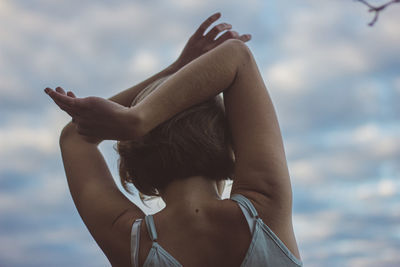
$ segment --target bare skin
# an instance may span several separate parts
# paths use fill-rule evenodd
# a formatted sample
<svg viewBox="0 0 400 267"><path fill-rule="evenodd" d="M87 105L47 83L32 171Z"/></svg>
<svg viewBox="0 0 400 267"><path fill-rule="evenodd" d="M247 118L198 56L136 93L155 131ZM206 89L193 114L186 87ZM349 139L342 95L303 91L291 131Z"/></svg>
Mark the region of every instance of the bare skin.
<svg viewBox="0 0 400 267"><path fill-rule="evenodd" d="M115 266L130 266L130 230L135 219L144 218L144 213L117 192L96 145L104 139L117 140L140 137L167 119L189 107L223 92L225 107L233 138L235 154L235 180L233 184L231 194L239 193L245 196L253 203L261 218L277 235L294 255L300 259L292 225L292 197L290 180L278 122L272 103L255 61L249 49L239 37L234 40L226 40L205 53L188 53L190 46L185 47L189 60L177 71L154 92L133 108L127 109L124 103L97 98L78 98L71 92L66 93L62 88L46 91L58 106L76 119L64 129L60 142L64 164L71 192L76 206L89 230L110 261ZM154 216L160 244L184 266L240 266L248 249L251 239L248 225L237 203L229 199L221 200L217 184L204 177L199 176L173 182L160 194L166 203L166 208ZM142 223L138 265L142 266L152 244L145 227ZM194 39L192 43L198 44L198 40L202 40L204 46L213 40ZM125 135L128 129L133 136ZM207 22L201 30L206 30ZM117 128L119 123L124 130ZM210 17L208 23L214 19Z"/></svg>
<svg viewBox="0 0 400 267"><path fill-rule="evenodd" d="M248 225L237 203L229 199L221 200L216 183L204 177L199 176L180 181L172 182L162 194L162 198L166 201L166 208L154 215L154 219L158 235L157 242L184 266L239 266L243 260L250 244L251 237ZM147 256L152 244L144 223L141 228L141 235L139 251L139 266L142 266Z"/></svg>

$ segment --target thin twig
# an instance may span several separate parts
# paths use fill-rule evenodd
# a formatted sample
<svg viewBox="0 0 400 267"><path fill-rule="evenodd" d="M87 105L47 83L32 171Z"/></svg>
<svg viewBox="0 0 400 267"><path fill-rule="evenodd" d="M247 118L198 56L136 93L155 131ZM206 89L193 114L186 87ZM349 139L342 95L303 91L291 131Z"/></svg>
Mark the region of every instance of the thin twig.
<svg viewBox="0 0 400 267"><path fill-rule="evenodd" d="M367 25L372 26L377 22L379 15L379 13L383 10L388 6L395 3L400 3L400 0L392 0L382 5L378 6L374 6L368 3L367 1L363 0L354 0L362 3L368 7L369 7L369 12L374 12L375 14L375 15L372 21Z"/></svg>

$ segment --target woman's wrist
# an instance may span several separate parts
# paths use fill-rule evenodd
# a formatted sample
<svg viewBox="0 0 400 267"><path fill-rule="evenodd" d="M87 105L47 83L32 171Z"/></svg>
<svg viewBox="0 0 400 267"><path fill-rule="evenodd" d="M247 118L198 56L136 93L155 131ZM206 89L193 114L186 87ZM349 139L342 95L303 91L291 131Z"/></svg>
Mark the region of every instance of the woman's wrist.
<svg viewBox="0 0 400 267"><path fill-rule="evenodd" d="M171 64L171 65L166 68L166 72L169 74L173 74L183 67L186 64L183 64L183 62L176 60L176 61Z"/></svg>
<svg viewBox="0 0 400 267"><path fill-rule="evenodd" d="M141 113L139 112L141 111L136 108L136 106L132 106L134 107L127 108L126 111L123 116L127 126L127 130L129 133L129 139L134 140L143 136L146 134L144 127L144 120Z"/></svg>

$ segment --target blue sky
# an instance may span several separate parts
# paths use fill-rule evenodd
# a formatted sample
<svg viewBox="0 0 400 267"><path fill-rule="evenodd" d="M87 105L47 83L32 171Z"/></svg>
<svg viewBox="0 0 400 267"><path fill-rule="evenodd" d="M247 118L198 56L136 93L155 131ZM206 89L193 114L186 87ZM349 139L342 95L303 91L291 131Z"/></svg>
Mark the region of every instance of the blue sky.
<svg viewBox="0 0 400 267"><path fill-rule="evenodd" d="M108 97L139 82L166 67L176 59L189 37L203 20L218 10L223 14L219 22L229 22L238 33L251 33L253 38L248 44L253 53L275 105L283 136L293 186L294 200L293 214L296 237L305 266L398 266L400 262L400 125L400 33L400 5L394 5L383 12L374 28L366 25L373 17L362 4L350 0L330 1L270 1L254 0L240 1L182 0L160 1L99 1L1 0L0 8L0 266L8 267L27 266L108 266L108 261L87 231L72 202L63 170L57 139L62 128L70 119L43 94L43 88L60 86L74 90L79 97L92 95ZM107 141L100 145L114 176L117 180L117 156L112 148L113 142ZM130 196L133 202L138 203L137 196Z"/></svg>

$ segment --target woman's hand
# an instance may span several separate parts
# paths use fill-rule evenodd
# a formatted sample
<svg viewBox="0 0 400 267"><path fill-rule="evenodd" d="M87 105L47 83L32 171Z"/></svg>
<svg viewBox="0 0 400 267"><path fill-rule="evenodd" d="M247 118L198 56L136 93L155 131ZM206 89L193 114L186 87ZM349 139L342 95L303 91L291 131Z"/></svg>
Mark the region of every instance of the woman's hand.
<svg viewBox="0 0 400 267"><path fill-rule="evenodd" d="M211 50L221 44L225 41L229 39L238 39L244 42L248 41L252 38L250 34L239 35L236 31L231 31L232 26L226 23L222 23L215 26L205 35L204 34L208 27L209 28L211 24L221 17L221 13L217 12L204 21L190 38L178 59L174 62L173 66L177 69L181 68L193 60L205 53ZM216 39L215 38L218 34L224 30L228 30L223 34Z"/></svg>
<svg viewBox="0 0 400 267"><path fill-rule="evenodd" d="M76 126L77 133L88 138L87 140L130 140L136 138L138 133L137 121L133 115L132 110L128 108L106 99L98 97L77 98L70 90L67 94L61 87L57 87L55 91L47 87L45 91L54 101L58 106L72 117L72 121Z"/></svg>

